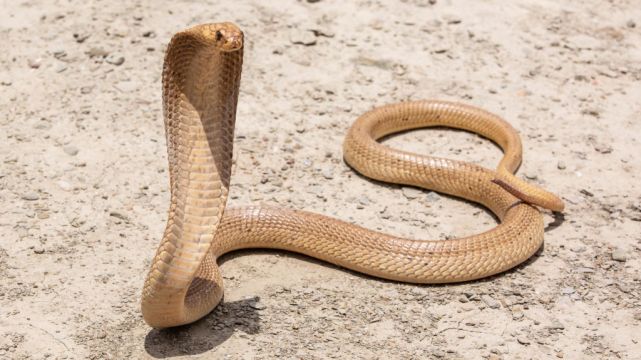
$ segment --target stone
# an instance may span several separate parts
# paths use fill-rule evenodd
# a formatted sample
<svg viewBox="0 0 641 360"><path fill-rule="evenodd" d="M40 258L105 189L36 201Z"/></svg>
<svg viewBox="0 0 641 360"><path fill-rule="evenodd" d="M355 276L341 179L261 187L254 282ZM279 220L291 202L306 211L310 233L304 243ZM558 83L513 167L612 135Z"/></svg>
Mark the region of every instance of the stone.
<svg viewBox="0 0 641 360"><path fill-rule="evenodd" d="M110 64L118 66L123 64L125 60L126 59L122 56L115 54L111 54L106 57L105 61Z"/></svg>
<svg viewBox="0 0 641 360"><path fill-rule="evenodd" d="M308 46L312 46L316 44L317 39L313 31L296 29L290 33L289 39L292 44Z"/></svg>
<svg viewBox="0 0 641 360"><path fill-rule="evenodd" d="M109 54L109 52L101 48L97 47L92 47L86 54L91 58L97 57L102 58L107 57Z"/></svg>
<svg viewBox="0 0 641 360"><path fill-rule="evenodd" d="M28 59L28 66L33 69L39 69L42 64L42 59L40 58L32 58Z"/></svg>
<svg viewBox="0 0 641 360"><path fill-rule="evenodd" d="M333 172L330 168L326 168L322 170L322 176L326 179L330 180L334 178Z"/></svg>
<svg viewBox="0 0 641 360"><path fill-rule="evenodd" d="M627 251L624 249L620 247L617 247L611 254L611 256L613 260L621 262L626 262L628 257L627 255Z"/></svg>
<svg viewBox="0 0 641 360"><path fill-rule="evenodd" d="M78 154L79 153L79 149L76 147L72 145L68 145L63 147L63 151L67 154L71 156L74 156Z"/></svg>
<svg viewBox="0 0 641 360"><path fill-rule="evenodd" d="M490 296L488 295L483 295L482 294L481 299L489 308L494 309L499 309L501 306L499 302Z"/></svg>
<svg viewBox="0 0 641 360"><path fill-rule="evenodd" d="M28 192L24 194L23 194L21 198L24 200L29 201L35 201L40 199L39 194L35 192Z"/></svg>
<svg viewBox="0 0 641 360"><path fill-rule="evenodd" d="M412 200L417 198L424 194L423 193L422 191L418 189L410 187L403 187L402 190L403 195L408 199Z"/></svg>

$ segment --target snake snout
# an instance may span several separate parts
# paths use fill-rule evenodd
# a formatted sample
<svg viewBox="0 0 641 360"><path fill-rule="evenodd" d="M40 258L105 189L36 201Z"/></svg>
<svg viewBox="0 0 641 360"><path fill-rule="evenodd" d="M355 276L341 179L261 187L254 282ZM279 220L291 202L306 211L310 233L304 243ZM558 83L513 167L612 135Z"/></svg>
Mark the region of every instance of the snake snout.
<svg viewBox="0 0 641 360"><path fill-rule="evenodd" d="M216 27L213 32L213 38L220 50L226 52L230 52L240 50L243 46L243 33L238 27L233 24L229 23L224 23L220 24L216 24Z"/></svg>

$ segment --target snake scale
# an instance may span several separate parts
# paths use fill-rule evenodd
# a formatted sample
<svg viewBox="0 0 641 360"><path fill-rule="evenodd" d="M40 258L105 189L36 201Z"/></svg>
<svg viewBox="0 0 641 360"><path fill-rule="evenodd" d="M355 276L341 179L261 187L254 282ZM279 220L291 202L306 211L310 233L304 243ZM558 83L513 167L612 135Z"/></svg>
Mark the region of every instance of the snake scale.
<svg viewBox="0 0 641 360"><path fill-rule="evenodd" d="M483 205L495 214L501 222L495 228L480 234L457 239L424 241L401 238L373 231L335 219L312 213L275 207L246 207L225 209L230 179L235 120L242 66L244 40L242 31L232 23L197 25L174 35L166 51L163 69L163 108L168 152L171 198L166 230L153 260L142 293L142 312L145 320L151 327L164 328L190 323L206 315L221 301L223 294L222 278L216 259L226 252L248 248L270 248L297 252L376 277L411 283L435 283L458 282L482 278L507 270L528 259L542 245L544 230L543 217L538 207L559 211L563 211L563 202L552 194L513 176L521 162L522 146L518 134L509 124L497 116L472 106L443 101L404 102L380 107L361 115L351 127L344 142L344 159L354 169L367 177L386 182L410 185L460 197ZM469 163L420 155L392 149L377 142L381 137L401 131L432 126L442 126L466 130L490 139L502 148L504 155L495 171Z"/></svg>

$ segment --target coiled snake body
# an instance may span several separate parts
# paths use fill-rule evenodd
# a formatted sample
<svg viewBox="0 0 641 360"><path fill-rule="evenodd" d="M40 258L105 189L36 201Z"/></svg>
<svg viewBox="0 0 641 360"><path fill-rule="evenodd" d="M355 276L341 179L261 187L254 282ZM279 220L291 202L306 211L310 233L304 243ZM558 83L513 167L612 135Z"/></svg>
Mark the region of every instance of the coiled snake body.
<svg viewBox="0 0 641 360"><path fill-rule="evenodd" d="M458 282L486 277L509 269L529 258L542 245L544 224L538 206L556 211L563 210L563 203L556 196L512 176L521 162L521 144L519 136L509 124L491 113L466 105L441 101L404 102L371 110L357 119L347 134L344 144L344 157L347 163L365 176L382 181L411 185L457 196L482 204L491 210L502 222L496 227L479 235L440 241L423 241L400 238L376 232L338 220L311 213L272 207L250 207L225 209L230 179L234 127L242 64L243 34L233 23L198 25L175 35L168 46L163 71L163 101L170 174L171 202L166 230L153 261L142 292L142 310L145 321L151 326L161 328L191 323L209 313L222 299L224 284L215 259L224 253L243 248L273 248L297 252L377 277L412 283ZM376 139L395 132L429 126L444 126L462 129L479 134L493 141L503 149L504 156L495 172L469 163L420 155L392 149L377 143Z"/></svg>

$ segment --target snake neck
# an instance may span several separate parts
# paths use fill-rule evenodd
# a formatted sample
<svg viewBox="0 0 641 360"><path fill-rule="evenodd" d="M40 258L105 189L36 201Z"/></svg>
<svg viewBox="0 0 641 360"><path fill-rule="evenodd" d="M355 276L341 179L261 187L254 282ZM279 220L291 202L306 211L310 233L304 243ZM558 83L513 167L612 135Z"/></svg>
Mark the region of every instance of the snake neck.
<svg viewBox="0 0 641 360"><path fill-rule="evenodd" d="M167 225L143 292L143 316L156 322L151 326L163 327L163 323L188 323L201 316L202 309L191 309L189 298L189 287L200 286L208 281L213 284L219 279L207 279L213 275L200 266L210 248L226 204L231 168L233 134L242 63L242 47L233 51L223 51L215 44L216 38L202 29L194 28L174 36L167 50L163 71L163 103L170 176L171 200ZM162 304L156 304L156 299L166 299Z"/></svg>

